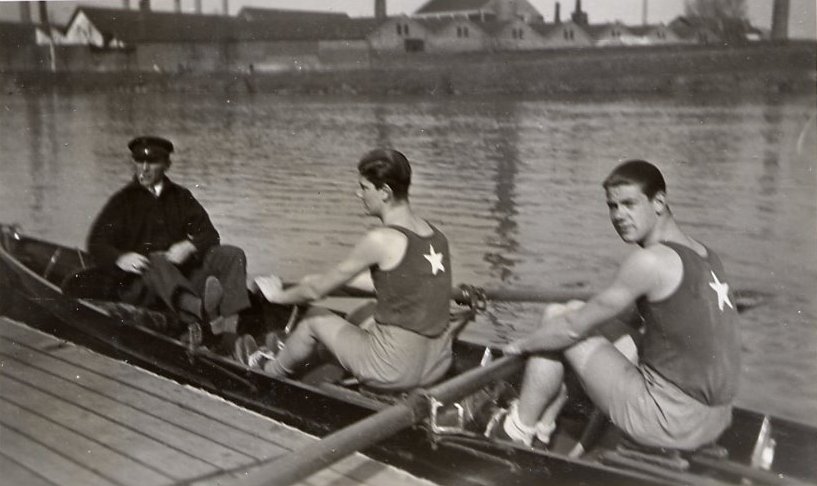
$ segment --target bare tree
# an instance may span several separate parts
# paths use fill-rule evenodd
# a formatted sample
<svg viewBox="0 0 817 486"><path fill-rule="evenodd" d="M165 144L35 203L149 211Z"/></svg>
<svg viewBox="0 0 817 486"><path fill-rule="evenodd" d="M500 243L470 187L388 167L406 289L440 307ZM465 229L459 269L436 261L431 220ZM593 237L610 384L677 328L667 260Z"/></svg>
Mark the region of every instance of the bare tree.
<svg viewBox="0 0 817 486"><path fill-rule="evenodd" d="M689 18L694 18L716 32L726 43L741 43L745 41L747 32L751 29L748 19L746 0L685 0L685 15Z"/></svg>
<svg viewBox="0 0 817 486"><path fill-rule="evenodd" d="M716 19L736 19L745 20L747 17L747 11L746 0L687 0L685 4L685 12L687 16Z"/></svg>

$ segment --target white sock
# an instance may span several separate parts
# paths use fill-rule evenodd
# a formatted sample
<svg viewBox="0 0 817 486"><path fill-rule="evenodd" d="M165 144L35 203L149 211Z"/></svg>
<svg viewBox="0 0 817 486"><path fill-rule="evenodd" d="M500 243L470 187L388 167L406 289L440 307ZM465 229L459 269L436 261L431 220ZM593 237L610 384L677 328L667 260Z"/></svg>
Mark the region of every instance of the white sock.
<svg viewBox="0 0 817 486"><path fill-rule="evenodd" d="M514 400L508 410L508 413L503 424L503 428L509 437L516 442L522 443L525 445L530 446L536 433L536 427L523 424L519 416L518 409L518 400Z"/></svg>
<svg viewBox="0 0 817 486"><path fill-rule="evenodd" d="M535 427L536 435L537 439L546 445L550 443L551 436L556 428L556 420L568 397L565 384L562 384L558 393L554 399L547 407Z"/></svg>

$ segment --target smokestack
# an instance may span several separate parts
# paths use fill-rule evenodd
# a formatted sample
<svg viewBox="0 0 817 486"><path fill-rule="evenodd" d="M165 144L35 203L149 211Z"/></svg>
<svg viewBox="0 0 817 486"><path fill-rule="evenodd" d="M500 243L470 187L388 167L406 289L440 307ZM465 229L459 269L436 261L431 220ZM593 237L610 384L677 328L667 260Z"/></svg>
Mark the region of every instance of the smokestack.
<svg viewBox="0 0 817 486"><path fill-rule="evenodd" d="M43 27L43 28L47 35L51 36L50 24L48 14L47 6L46 2L42 0L38 2L39 12L39 17L40 23Z"/></svg>
<svg viewBox="0 0 817 486"><path fill-rule="evenodd" d="M122 5L124 10L130 10L131 6L130 4L130 0L123 0Z"/></svg>
<svg viewBox="0 0 817 486"><path fill-rule="evenodd" d="M642 25L646 26L647 24L648 8L648 0L643 0L642 7Z"/></svg>
<svg viewBox="0 0 817 486"><path fill-rule="evenodd" d="M560 12L560 3L556 1L555 5L554 18L554 23L559 24L561 23Z"/></svg>
<svg viewBox="0 0 817 486"><path fill-rule="evenodd" d="M771 38L774 40L788 39L788 26L789 16L790 0L774 0L772 18L772 27Z"/></svg>
<svg viewBox="0 0 817 486"><path fill-rule="evenodd" d="M573 13L571 14L571 18L574 23L578 25L588 25L588 17L586 13L582 11L581 0L576 0L575 9Z"/></svg>
<svg viewBox="0 0 817 486"><path fill-rule="evenodd" d="M28 24L32 23L32 15L29 1L19 1L20 9L20 13L21 21Z"/></svg>
<svg viewBox="0 0 817 486"><path fill-rule="evenodd" d="M201 14L202 12L202 0L195 0L195 13L197 14Z"/></svg>
<svg viewBox="0 0 817 486"><path fill-rule="evenodd" d="M223 0L222 4L223 6L223 12L224 16L229 16L229 0Z"/></svg>
<svg viewBox="0 0 817 486"><path fill-rule="evenodd" d="M374 11L374 15L376 19L384 19L387 17L386 4L386 0L375 0Z"/></svg>
<svg viewBox="0 0 817 486"><path fill-rule="evenodd" d="M139 10L142 12L150 12L151 8L150 0L139 0Z"/></svg>
<svg viewBox="0 0 817 486"><path fill-rule="evenodd" d="M174 0L174 10L176 13L180 13L182 9L181 4L181 0Z"/></svg>

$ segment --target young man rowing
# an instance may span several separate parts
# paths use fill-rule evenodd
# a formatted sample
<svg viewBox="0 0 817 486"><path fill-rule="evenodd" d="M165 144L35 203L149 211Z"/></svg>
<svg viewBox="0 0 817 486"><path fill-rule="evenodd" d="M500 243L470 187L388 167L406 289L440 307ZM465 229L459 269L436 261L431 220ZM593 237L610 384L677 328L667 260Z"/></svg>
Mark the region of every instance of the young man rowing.
<svg viewBox="0 0 817 486"><path fill-rule="evenodd" d="M411 180L411 167L404 155L394 150L382 149L369 152L358 162L359 186L357 193L368 214L379 218L384 225L368 232L345 259L324 273L305 277L297 285L284 290L276 276L255 279L258 286L268 301L280 304L295 304L319 300L335 289L352 281L361 282L359 276L370 272L369 289L376 290L377 300L373 325L363 329L326 310L312 308L287 339L283 348L273 359L261 364L266 372L278 376L288 375L309 358L319 343L326 347L344 368L366 385L385 390L401 390L426 385L442 377L452 362L451 337L448 331L451 284L451 263L447 239L440 231L413 213L408 200L408 191Z"/></svg>
<svg viewBox="0 0 817 486"><path fill-rule="evenodd" d="M734 300L720 260L714 252L681 231L670 211L663 177L656 167L646 161L628 161L618 166L603 182L611 221L622 239L639 247L622 263L612 284L579 308L551 318L544 318L540 328L529 336L507 345L504 351L509 354L533 353L528 362L519 401L512 405L501 429L512 440L530 445L535 435L545 442L555 426L555 410L564 399L562 386L563 366L558 355L537 353L561 351L595 404L618 427L638 443L648 446L692 450L715 440L731 422L731 411L738 384L740 349ZM635 303L643 319L645 332L638 364L633 364L605 338L593 335L594 329L615 317Z"/></svg>

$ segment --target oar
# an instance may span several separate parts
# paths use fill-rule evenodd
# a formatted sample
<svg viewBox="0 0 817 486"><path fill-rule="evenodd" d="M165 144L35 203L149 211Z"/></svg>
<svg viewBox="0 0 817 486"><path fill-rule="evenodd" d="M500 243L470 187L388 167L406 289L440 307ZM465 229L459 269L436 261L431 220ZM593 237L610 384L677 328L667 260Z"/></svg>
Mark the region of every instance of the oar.
<svg viewBox="0 0 817 486"><path fill-rule="evenodd" d="M484 289L468 285L464 285L451 290L451 299L459 303L468 303L473 298L489 301L528 303L543 303L566 302L572 300L588 300L595 294L591 291L554 288L533 288L511 289L506 288ZM754 291L737 289L735 293L736 307L739 312L743 312L761 304L763 300L761 293ZM337 297L376 298L374 292L348 287L341 287L331 292L328 296Z"/></svg>
<svg viewBox="0 0 817 486"><path fill-rule="evenodd" d="M372 446L384 439L429 417L431 412L431 404L435 402L448 403L463 398L492 382L520 371L524 363L524 356L505 356L482 367L475 368L429 389L419 389L400 402L327 436L316 444L312 444L301 450L293 451L259 467L253 466L237 484L243 486L273 485L278 486L290 485L301 480L355 452ZM238 473L240 478L245 473Z"/></svg>

